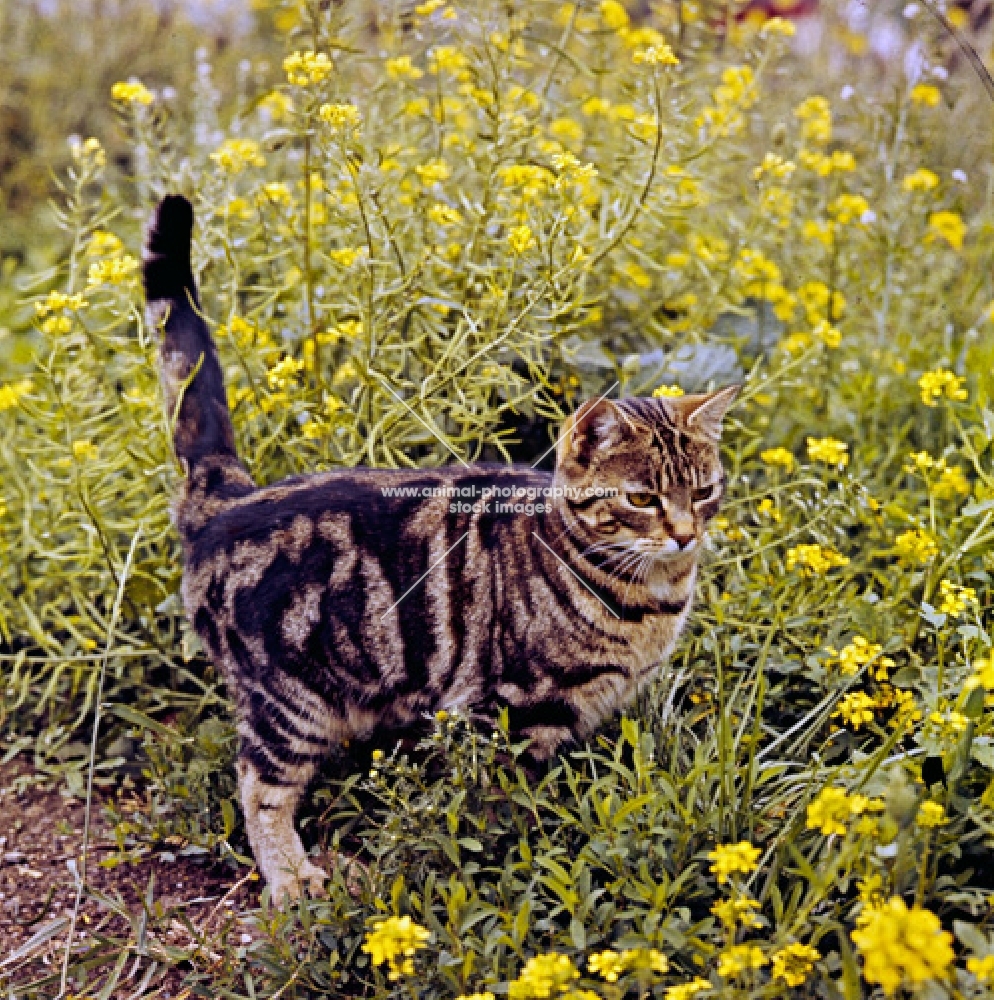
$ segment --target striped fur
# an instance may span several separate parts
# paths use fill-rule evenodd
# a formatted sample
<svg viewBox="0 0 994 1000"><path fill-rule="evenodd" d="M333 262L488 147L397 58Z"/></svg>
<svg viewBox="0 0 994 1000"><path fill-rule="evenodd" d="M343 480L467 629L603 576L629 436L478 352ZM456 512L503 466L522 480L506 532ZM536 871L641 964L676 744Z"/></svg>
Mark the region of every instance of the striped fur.
<svg viewBox="0 0 994 1000"><path fill-rule="evenodd" d="M151 235L145 273L150 311L162 328L162 374L166 401L176 415L175 448L189 472L175 508L184 551L183 606L235 700L240 738L239 780L248 833L258 864L277 897L321 882L325 874L307 859L293 825L294 808L330 748L353 738L387 733L444 707L491 721L506 706L514 734L531 740L530 753L543 760L569 740L583 737L628 701L671 651L690 609L704 525L719 507L724 482L718 451L720 421L736 390L672 400L634 399L586 404L569 420L559 443L555 473L487 466L406 471L359 469L335 471L257 488L237 457L215 348L201 315L189 262L192 212L184 198L164 199ZM543 509L533 515L498 511L497 503L526 503L529 490ZM449 491L477 492L478 511L455 511ZM541 496L542 490L576 491L567 496ZM505 494L481 502L485 489Z"/></svg>

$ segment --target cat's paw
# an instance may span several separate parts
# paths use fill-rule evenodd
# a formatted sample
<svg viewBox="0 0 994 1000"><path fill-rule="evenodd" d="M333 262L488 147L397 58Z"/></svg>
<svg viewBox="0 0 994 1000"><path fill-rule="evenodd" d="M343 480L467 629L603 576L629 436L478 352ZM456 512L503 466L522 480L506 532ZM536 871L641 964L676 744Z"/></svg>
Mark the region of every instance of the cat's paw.
<svg viewBox="0 0 994 1000"><path fill-rule="evenodd" d="M284 906L295 903L306 893L315 898L325 895L325 883L329 880L328 872L305 859L296 869L284 869L268 880L271 898L277 905Z"/></svg>

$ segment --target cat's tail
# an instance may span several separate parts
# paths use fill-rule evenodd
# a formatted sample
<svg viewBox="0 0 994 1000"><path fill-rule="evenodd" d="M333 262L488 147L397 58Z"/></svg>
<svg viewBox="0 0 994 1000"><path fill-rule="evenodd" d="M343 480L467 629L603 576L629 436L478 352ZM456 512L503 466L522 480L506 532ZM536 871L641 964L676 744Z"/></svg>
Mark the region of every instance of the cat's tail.
<svg viewBox="0 0 994 1000"><path fill-rule="evenodd" d="M191 243L194 215L190 202L180 195L167 195L160 203L148 239L144 267L144 283L150 322L162 330L160 374L169 417L174 423L174 449L192 482L208 468L229 468L244 471L238 460L231 417L217 350L202 314L191 264Z"/></svg>

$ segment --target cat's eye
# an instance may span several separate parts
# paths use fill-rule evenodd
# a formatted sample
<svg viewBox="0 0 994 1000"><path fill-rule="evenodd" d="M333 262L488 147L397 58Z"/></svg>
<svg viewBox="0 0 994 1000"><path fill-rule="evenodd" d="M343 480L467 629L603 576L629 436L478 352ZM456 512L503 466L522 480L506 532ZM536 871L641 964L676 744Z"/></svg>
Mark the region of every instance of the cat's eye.
<svg viewBox="0 0 994 1000"><path fill-rule="evenodd" d="M653 494L645 492L635 492L626 494L628 502L633 506L639 508L645 508L650 506L653 502Z"/></svg>
<svg viewBox="0 0 994 1000"><path fill-rule="evenodd" d="M691 493L693 502L697 503L706 501L712 499L715 489L714 484L706 486L692 489Z"/></svg>

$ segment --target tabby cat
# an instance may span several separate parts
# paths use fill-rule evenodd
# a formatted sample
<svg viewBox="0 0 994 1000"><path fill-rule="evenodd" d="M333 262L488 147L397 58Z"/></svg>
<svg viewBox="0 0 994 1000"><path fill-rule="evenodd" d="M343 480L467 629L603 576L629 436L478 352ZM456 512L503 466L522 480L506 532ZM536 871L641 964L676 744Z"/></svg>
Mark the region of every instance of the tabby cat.
<svg viewBox="0 0 994 1000"><path fill-rule="evenodd" d="M218 354L201 313L191 266L192 206L178 195L161 202L149 239L143 274L151 321L162 330L161 373L168 415L175 416L174 449L187 475L174 509L184 555L182 594L186 612L235 701L239 736L238 781L250 845L275 898L319 887L326 874L308 859L294 827L294 809L322 761L337 744L402 728L444 707L490 722L506 706L514 737L529 739L532 757L545 760L567 741L585 736L633 697L671 651L690 610L704 527L718 510L725 484L718 446L722 419L738 388L678 398L588 401L565 423L553 473L502 466L405 470L342 469L259 487L238 458ZM459 511L451 492L473 496L477 511Z"/></svg>

